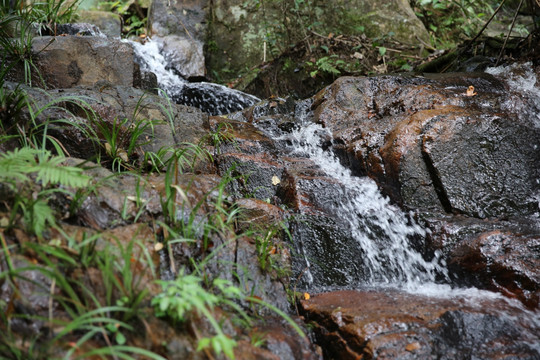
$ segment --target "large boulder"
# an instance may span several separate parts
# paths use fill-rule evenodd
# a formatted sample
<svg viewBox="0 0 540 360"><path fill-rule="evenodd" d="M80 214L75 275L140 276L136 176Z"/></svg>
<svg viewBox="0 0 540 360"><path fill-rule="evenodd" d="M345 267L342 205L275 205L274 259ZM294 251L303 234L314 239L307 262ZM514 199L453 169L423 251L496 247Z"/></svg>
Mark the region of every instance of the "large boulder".
<svg viewBox="0 0 540 360"><path fill-rule="evenodd" d="M152 2L148 17L149 34L153 40L159 42L163 53L170 67L185 78L200 78L206 76L205 62L203 50L206 33L207 12L208 0L175 1L157 0Z"/></svg>
<svg viewBox="0 0 540 360"><path fill-rule="evenodd" d="M533 119L504 108L505 87L500 81L489 75L474 75L467 78L453 75L438 78L416 77L411 78L386 76L369 78L341 78L318 95L314 105L316 120L332 131L337 152L356 173L372 177L394 201L407 207L463 214L480 218L532 214L538 211L538 200L534 197L540 190L537 180L540 176L540 148L537 144L540 132ZM474 92L467 96L468 86L474 86Z"/></svg>
<svg viewBox="0 0 540 360"><path fill-rule="evenodd" d="M99 81L107 81L111 84L129 86L133 86L134 62L133 50L130 45L119 40L90 36L68 36L52 37L47 36L33 38L32 51L35 55L33 61L40 73L48 88L69 88L79 85L93 85Z"/></svg>

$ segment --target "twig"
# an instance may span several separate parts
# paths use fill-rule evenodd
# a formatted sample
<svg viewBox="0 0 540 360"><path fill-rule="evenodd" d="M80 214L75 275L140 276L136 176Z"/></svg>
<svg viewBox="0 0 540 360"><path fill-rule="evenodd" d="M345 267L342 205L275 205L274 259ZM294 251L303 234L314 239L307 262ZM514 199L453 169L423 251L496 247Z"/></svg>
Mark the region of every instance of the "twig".
<svg viewBox="0 0 540 360"><path fill-rule="evenodd" d="M415 34L416 39L425 47L433 51L437 51L437 49L436 49L422 40L421 38L416 35Z"/></svg>
<svg viewBox="0 0 540 360"><path fill-rule="evenodd" d="M477 39L483 32L491 22L495 16L500 10L506 1L507 0L503 0L482 28L473 39L468 42L463 51L467 50Z"/></svg>
<svg viewBox="0 0 540 360"><path fill-rule="evenodd" d="M496 62L495 65L496 66L498 65L501 58L505 49L507 42L510 36L516 21L519 11L521 8L524 0L520 0L520 2L516 10L512 23L504 42Z"/></svg>

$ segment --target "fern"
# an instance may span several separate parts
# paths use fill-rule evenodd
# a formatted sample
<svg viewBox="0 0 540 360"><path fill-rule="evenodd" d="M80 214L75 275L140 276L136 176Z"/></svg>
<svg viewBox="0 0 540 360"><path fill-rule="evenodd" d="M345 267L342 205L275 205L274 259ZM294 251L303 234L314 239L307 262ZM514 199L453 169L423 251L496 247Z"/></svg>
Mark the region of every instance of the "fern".
<svg viewBox="0 0 540 360"><path fill-rule="evenodd" d="M25 181L30 179L27 174L36 173L37 177L37 181L41 181L44 187L50 183L57 185L79 188L87 185L90 179L82 173L82 169L75 167L61 165L66 159L60 156L52 156L50 152L46 150L38 150L27 147L13 150L0 155L0 179Z"/></svg>
<svg viewBox="0 0 540 360"><path fill-rule="evenodd" d="M49 150L39 150L26 147L0 154L0 181L8 184L14 191L14 196L12 204L8 205L11 210L10 222L9 227L13 226L17 218L17 214L22 210L22 220L28 230L41 237L47 225L55 226L55 217L53 209L48 204L48 200L53 193L64 192L68 191L53 186L65 186L76 188L86 186L89 182L90 178L82 173L82 169L74 167L61 165L66 159L61 156L53 156ZM43 189L34 196L24 195L28 193L24 188L30 188L34 180L31 174L35 175L37 182L41 182ZM53 187L47 188L50 183Z"/></svg>
<svg viewBox="0 0 540 360"><path fill-rule="evenodd" d="M55 221L55 217L53 211L49 206L46 201L47 200L39 199L32 203L28 210L24 208L24 221L30 229L34 233L41 237L44 230L47 224L54 227Z"/></svg>
<svg viewBox="0 0 540 360"><path fill-rule="evenodd" d="M50 183L79 188L88 185L89 177L83 174L83 170L80 168L68 166L61 166L65 159L66 158L57 156L53 157L46 156L48 158L41 159L40 163L31 168L37 173L37 180L42 182L44 187Z"/></svg>

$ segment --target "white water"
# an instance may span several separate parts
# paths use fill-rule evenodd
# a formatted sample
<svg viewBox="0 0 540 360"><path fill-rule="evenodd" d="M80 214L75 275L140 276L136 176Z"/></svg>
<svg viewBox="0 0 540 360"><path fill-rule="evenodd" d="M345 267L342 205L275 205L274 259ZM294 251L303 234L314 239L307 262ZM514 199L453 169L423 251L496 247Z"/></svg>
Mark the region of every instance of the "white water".
<svg viewBox="0 0 540 360"><path fill-rule="evenodd" d="M535 125L540 128L540 82L532 68L532 62L523 64L515 63L513 65L493 67L488 68L484 71L503 80L509 86L510 93L503 105L504 109L515 113L522 118L526 118L532 120Z"/></svg>
<svg viewBox="0 0 540 360"><path fill-rule="evenodd" d="M133 47L136 55L136 60L139 64L142 71L152 72L156 75L159 88L162 90L177 103L196 107L213 115L217 115L226 114L243 109L260 101L257 97L216 84L205 82L188 82L180 76L175 73L170 66L167 66L167 61L163 53L163 46L160 42L149 39L143 44L127 40Z"/></svg>
<svg viewBox="0 0 540 360"><path fill-rule="evenodd" d="M398 208L390 204L389 200L382 196L374 181L366 177L357 177L352 175L350 170L343 166L331 151L325 151L321 146L329 131L317 124L311 123L305 123L300 128L282 138L292 142L292 152L308 157L315 163L329 176L337 180L342 186L341 198L335 201L330 212L337 218L346 221L353 237L365 252L364 265L369 275L366 281L371 284L391 284L410 289L416 289L427 283L434 283L437 275L447 277L447 271L438 254L430 261L426 261L421 254L414 250L409 242L411 236L425 236L426 232L423 228L413 222Z"/></svg>

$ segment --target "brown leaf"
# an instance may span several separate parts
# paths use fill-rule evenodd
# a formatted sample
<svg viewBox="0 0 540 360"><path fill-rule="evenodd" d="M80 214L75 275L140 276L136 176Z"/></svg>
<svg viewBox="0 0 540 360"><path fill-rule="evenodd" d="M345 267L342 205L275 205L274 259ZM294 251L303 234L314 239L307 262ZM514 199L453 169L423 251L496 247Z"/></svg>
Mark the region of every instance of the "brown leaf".
<svg viewBox="0 0 540 360"><path fill-rule="evenodd" d="M421 346L418 342L414 342L409 344L404 348L408 351L411 352L417 350L421 348Z"/></svg>

